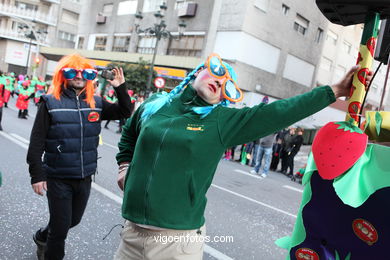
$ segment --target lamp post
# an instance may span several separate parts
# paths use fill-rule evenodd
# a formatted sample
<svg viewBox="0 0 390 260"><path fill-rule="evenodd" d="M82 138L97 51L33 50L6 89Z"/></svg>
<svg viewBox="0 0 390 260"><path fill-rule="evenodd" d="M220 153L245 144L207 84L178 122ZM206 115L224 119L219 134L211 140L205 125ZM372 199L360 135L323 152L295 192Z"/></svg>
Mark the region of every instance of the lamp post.
<svg viewBox="0 0 390 260"><path fill-rule="evenodd" d="M29 66L30 56L32 41L36 41L38 47L38 41L37 36L38 38L42 38L44 39L48 33L46 30L39 29L36 31L35 32L34 26L29 27L26 23L25 25L19 25L18 28L18 32L22 34L27 38L29 39L29 44L26 66L26 74L28 74L28 70Z"/></svg>
<svg viewBox="0 0 390 260"><path fill-rule="evenodd" d="M153 54L149 72L148 77L146 89L147 93L149 93L151 88L151 83L153 74L153 70L159 41L163 38L173 38L177 40L183 35L186 25L184 21L181 21L178 25L178 29L179 33L177 37L173 36L170 31L166 29L167 26L163 18L167 9L166 3L165 2L160 5L160 10L156 11L154 15L156 19L156 22L153 27L149 27L145 29L141 29L139 28L141 20L144 18L142 14L139 10L135 15L135 25L137 34L143 33L146 35L155 36L156 39L153 50Z"/></svg>

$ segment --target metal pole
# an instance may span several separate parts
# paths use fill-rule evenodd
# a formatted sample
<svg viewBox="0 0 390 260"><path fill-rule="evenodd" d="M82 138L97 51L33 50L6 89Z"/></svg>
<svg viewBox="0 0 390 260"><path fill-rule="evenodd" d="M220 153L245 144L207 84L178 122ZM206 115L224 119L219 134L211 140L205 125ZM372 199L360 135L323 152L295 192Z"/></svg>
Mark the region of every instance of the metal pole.
<svg viewBox="0 0 390 260"><path fill-rule="evenodd" d="M32 41L32 38L30 38L29 46L28 51L27 61L26 66L26 73L28 76L29 61L30 54Z"/></svg>
<svg viewBox="0 0 390 260"><path fill-rule="evenodd" d="M383 110L384 109L383 106L384 98L386 94L387 81L388 81L390 66L390 55L389 57L387 67L386 77L385 78L383 90L380 103L379 108L379 110Z"/></svg>
<svg viewBox="0 0 390 260"><path fill-rule="evenodd" d="M147 84L147 91L150 91L151 87L151 83L153 74L153 70L156 56L158 43L159 41L159 36L158 38L156 34L156 43L155 43L153 55L152 60L150 67L150 68Z"/></svg>

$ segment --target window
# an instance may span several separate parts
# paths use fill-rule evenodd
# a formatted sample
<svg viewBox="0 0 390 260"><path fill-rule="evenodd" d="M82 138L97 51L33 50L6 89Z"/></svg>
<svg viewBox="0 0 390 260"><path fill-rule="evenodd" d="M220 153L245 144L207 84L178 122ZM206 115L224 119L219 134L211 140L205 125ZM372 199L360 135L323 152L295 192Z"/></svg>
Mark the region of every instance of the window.
<svg viewBox="0 0 390 260"><path fill-rule="evenodd" d="M269 7L269 0L255 0L254 2L254 6L261 10L265 12L267 12Z"/></svg>
<svg viewBox="0 0 390 260"><path fill-rule="evenodd" d="M138 53L147 54L152 54L154 50L156 42L156 38L155 37L145 36L141 36L139 41L138 44L137 51Z"/></svg>
<svg viewBox="0 0 390 260"><path fill-rule="evenodd" d="M338 82L339 80L343 78L343 77L346 73L346 68L340 65L338 65L335 69L335 74L334 72L335 78L334 82Z"/></svg>
<svg viewBox="0 0 390 260"><path fill-rule="evenodd" d="M74 34L63 31L58 31L58 38L69 41L75 42L75 36Z"/></svg>
<svg viewBox="0 0 390 260"><path fill-rule="evenodd" d="M305 35L307 31L309 25L309 21L302 16L298 14L297 15L295 19L294 26L294 30L295 30L303 35Z"/></svg>
<svg viewBox="0 0 390 260"><path fill-rule="evenodd" d="M137 6L138 2L137 0L132 0L130 1L125 1L119 2L118 7L117 15L126 15L135 14L137 10Z"/></svg>
<svg viewBox="0 0 390 260"><path fill-rule="evenodd" d="M197 57L201 57L204 39L204 35L185 35L180 38L180 40L171 39L170 42L168 50L168 55L187 56Z"/></svg>
<svg viewBox="0 0 390 260"><path fill-rule="evenodd" d="M175 5L175 10L181 9L186 1L184 0L176 0Z"/></svg>
<svg viewBox="0 0 390 260"><path fill-rule="evenodd" d="M319 29L318 27L316 36L315 41L316 43L320 43L323 37L323 31L320 27Z"/></svg>
<svg viewBox="0 0 390 260"><path fill-rule="evenodd" d="M17 31L19 27L22 27L26 25L24 23L16 22L17 21L12 21L12 25L11 26L12 30Z"/></svg>
<svg viewBox="0 0 390 260"><path fill-rule="evenodd" d="M38 10L38 6L36 5L31 4L22 2L20 1L15 1L15 6L20 9L25 10L37 11Z"/></svg>
<svg viewBox="0 0 390 260"><path fill-rule="evenodd" d="M325 57L322 57L320 65L320 68L325 70L327 71L331 71L332 63L333 62L329 59Z"/></svg>
<svg viewBox="0 0 390 260"><path fill-rule="evenodd" d="M287 5L283 4L282 5L282 12L285 16L286 15L289 13L289 9L290 9Z"/></svg>
<svg viewBox="0 0 390 260"><path fill-rule="evenodd" d="M329 30L327 34L327 36L326 40L328 40L335 45L337 45L338 35L335 33Z"/></svg>
<svg viewBox="0 0 390 260"><path fill-rule="evenodd" d="M160 6L163 2L163 0L145 0L144 3L143 8L143 12L154 12L159 10L160 8Z"/></svg>
<svg viewBox="0 0 390 260"><path fill-rule="evenodd" d="M78 41L77 49L83 49L84 48L84 44L85 38L83 36L79 36Z"/></svg>
<svg viewBox="0 0 390 260"><path fill-rule="evenodd" d="M112 15L113 7L113 3L108 3L110 4L105 4L104 3L102 12L103 16L110 16Z"/></svg>
<svg viewBox="0 0 390 260"><path fill-rule="evenodd" d="M346 41L344 41L343 44L344 51L349 54L351 53L352 45L352 44Z"/></svg>
<svg viewBox="0 0 390 260"><path fill-rule="evenodd" d="M66 10L63 9L61 19L62 22L74 25L77 25L78 23L79 14Z"/></svg>
<svg viewBox="0 0 390 260"><path fill-rule="evenodd" d="M97 36L95 39L95 41L94 50L101 51L105 51L106 46L107 38L106 36Z"/></svg>
<svg viewBox="0 0 390 260"><path fill-rule="evenodd" d="M130 36L114 36L114 39L112 51L123 52L127 52L129 47L130 40Z"/></svg>

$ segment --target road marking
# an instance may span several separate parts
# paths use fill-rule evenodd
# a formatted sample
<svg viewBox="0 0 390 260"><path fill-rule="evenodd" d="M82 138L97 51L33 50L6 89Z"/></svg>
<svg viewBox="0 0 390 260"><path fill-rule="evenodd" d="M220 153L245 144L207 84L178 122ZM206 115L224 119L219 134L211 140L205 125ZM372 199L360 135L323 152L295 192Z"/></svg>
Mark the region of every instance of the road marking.
<svg viewBox="0 0 390 260"><path fill-rule="evenodd" d="M287 185L284 185L283 187L288 189L302 193L303 193L303 190Z"/></svg>
<svg viewBox="0 0 390 260"><path fill-rule="evenodd" d="M116 150L118 150L120 149L116 146L103 142L103 145L105 145L112 148Z"/></svg>
<svg viewBox="0 0 390 260"><path fill-rule="evenodd" d="M295 218L297 218L297 216L288 212L277 208L267 204L253 199L235 192L222 187L218 186L214 184L211 184L211 186L224 191L232 194L250 201L263 206L279 212Z"/></svg>
<svg viewBox="0 0 390 260"><path fill-rule="evenodd" d="M102 187L97 184L94 181L91 186L97 191L109 198L118 203L121 205L122 205L123 198Z"/></svg>
<svg viewBox="0 0 390 260"><path fill-rule="evenodd" d="M0 135L1 135L13 142L25 149L27 150L28 149L28 145L27 145L24 143L11 136L11 135L3 131L0 131Z"/></svg>
<svg viewBox="0 0 390 260"><path fill-rule="evenodd" d="M121 205L122 205L122 197L119 196L104 188L93 182L92 184L92 188L97 191ZM219 251L205 244L204 247L204 252L218 259L219 260L233 260L233 259ZM13 136L4 132L5 131L0 131L0 135L4 135L3 136L11 141L27 150L28 146L16 138L17 135ZM27 140L22 137L19 138L26 140L29 144L28 140Z"/></svg>
<svg viewBox="0 0 390 260"><path fill-rule="evenodd" d="M220 260L232 260L234 259L227 256L219 251L211 247L206 244L204 244L204 251L207 252L207 253L215 258L219 259Z"/></svg>
<svg viewBox="0 0 390 260"><path fill-rule="evenodd" d="M18 135L14 133L10 133L10 135L22 142L28 144L29 144L29 140L26 139L21 136Z"/></svg>
<svg viewBox="0 0 390 260"><path fill-rule="evenodd" d="M251 174L244 171L243 170L235 169L234 171L248 176L259 179L263 179L262 177L254 175L255 174Z"/></svg>

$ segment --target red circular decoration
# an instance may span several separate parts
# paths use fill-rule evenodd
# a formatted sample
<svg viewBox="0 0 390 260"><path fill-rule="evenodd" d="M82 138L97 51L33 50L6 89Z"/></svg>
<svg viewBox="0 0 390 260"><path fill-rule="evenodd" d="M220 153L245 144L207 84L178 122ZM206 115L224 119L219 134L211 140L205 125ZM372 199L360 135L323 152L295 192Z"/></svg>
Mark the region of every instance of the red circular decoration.
<svg viewBox="0 0 390 260"><path fill-rule="evenodd" d="M378 241L378 233L372 224L367 221L363 219L355 219L352 224L352 227L355 234L357 236L366 243L371 246L373 244Z"/></svg>
<svg viewBox="0 0 390 260"><path fill-rule="evenodd" d="M365 85L366 83L366 78L369 72L368 68L363 68L359 70L358 74L358 78L361 83Z"/></svg>
<svg viewBox="0 0 390 260"><path fill-rule="evenodd" d="M369 38L366 44L366 45L369 50L371 54L372 57L374 54L375 47L376 43L376 38L372 37L370 38Z"/></svg>
<svg viewBox="0 0 390 260"><path fill-rule="evenodd" d="M313 250L309 248L300 248L295 252L295 256L297 260L304 260L308 259L313 260L318 260L320 259L317 253Z"/></svg>
<svg viewBox="0 0 390 260"><path fill-rule="evenodd" d="M88 116L88 121L92 122L96 122L98 121L100 117L99 113L94 111L95 112L90 112Z"/></svg>
<svg viewBox="0 0 390 260"><path fill-rule="evenodd" d="M351 117L352 118L356 121L358 121L359 117L358 113L359 113L361 107L361 103L359 102L352 102L349 104L348 111Z"/></svg>

